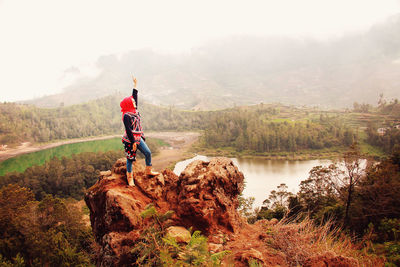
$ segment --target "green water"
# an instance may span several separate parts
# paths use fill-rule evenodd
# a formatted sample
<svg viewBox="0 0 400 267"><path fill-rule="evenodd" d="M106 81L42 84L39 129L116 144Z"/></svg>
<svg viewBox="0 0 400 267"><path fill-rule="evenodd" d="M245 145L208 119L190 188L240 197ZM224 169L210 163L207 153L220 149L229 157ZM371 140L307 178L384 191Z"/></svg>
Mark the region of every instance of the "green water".
<svg viewBox="0 0 400 267"><path fill-rule="evenodd" d="M28 168L35 165L43 165L47 161L55 157L61 158L62 157L70 157L74 154L85 152L103 152L119 150L123 151L123 147L121 142L121 138L117 137L112 139L91 141L86 142L62 145L57 147L26 154L12 158L6 160L0 163L0 177L10 172L24 172Z"/></svg>

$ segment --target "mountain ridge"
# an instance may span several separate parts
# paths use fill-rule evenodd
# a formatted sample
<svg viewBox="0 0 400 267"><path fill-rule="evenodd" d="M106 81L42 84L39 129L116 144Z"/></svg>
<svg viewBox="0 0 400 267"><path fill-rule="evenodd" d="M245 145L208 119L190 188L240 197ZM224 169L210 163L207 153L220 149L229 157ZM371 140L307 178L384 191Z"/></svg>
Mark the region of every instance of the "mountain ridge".
<svg viewBox="0 0 400 267"><path fill-rule="evenodd" d="M130 92L129 78L132 73L139 78L140 95L142 99L154 104L173 105L177 108L203 110L231 107L235 105L254 104L262 102L281 102L287 104L301 104L331 107L347 107L352 105L355 99L359 102L376 103L380 92L388 98L398 98L400 83L400 15L396 15L384 23L373 26L369 31L346 36L330 41L319 41L307 39L295 39L279 37L236 36L215 41L193 49L190 53L177 55L165 55L146 49L131 51L119 56L109 55L100 57L96 64L100 71L100 75L94 78L83 78L66 88L63 93L26 102L42 106L58 105L62 103L68 105L107 95L116 91Z"/></svg>

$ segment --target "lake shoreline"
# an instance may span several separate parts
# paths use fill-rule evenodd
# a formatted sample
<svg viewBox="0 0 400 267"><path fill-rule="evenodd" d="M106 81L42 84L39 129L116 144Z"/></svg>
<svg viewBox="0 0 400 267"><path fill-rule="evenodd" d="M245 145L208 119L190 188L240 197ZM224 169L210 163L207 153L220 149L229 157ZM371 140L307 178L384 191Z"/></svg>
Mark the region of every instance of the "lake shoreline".
<svg viewBox="0 0 400 267"><path fill-rule="evenodd" d="M294 194L298 192L301 181L306 180L309 176L310 170L316 166L328 166L334 162L328 159L304 160L291 161L289 160L278 160L258 158L246 158L230 157L236 167L243 173L246 185L242 193L243 197L255 197L255 201L253 207L259 207L263 206L263 201L268 198L269 195L272 190L277 190L277 186L283 183L288 186L288 191ZM173 172L178 175L186 168L186 166L195 160L209 161L210 157L202 154L197 154L196 156L179 162L175 165Z"/></svg>
<svg viewBox="0 0 400 267"><path fill-rule="evenodd" d="M169 144L169 147L163 147L159 149L159 153L152 158L152 164L155 169L161 171L165 169L173 169L176 163L178 162L194 156L194 153L190 150L193 144L197 142L200 135L200 133L196 132L151 132L147 134L146 133L146 137L155 138L163 140Z"/></svg>
<svg viewBox="0 0 400 267"><path fill-rule="evenodd" d="M321 159L334 160L340 158L346 150L344 149L339 152L335 151L325 152L305 153L297 152L298 153L285 152L291 155L276 155L276 153L272 153L268 155L254 155L247 153L219 150L210 150L194 149L193 152L199 154L210 157L226 157L233 158L254 159L277 160L299 161L316 160Z"/></svg>

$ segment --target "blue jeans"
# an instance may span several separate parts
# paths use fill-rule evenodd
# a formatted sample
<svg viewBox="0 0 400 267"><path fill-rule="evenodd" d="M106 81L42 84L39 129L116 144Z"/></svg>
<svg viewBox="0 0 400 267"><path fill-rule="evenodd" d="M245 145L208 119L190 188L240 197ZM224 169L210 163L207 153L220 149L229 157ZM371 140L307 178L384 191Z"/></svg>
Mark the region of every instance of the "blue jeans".
<svg viewBox="0 0 400 267"><path fill-rule="evenodd" d="M151 152L144 140L142 137L138 146L137 144L137 149L139 149L145 157L146 166L152 166L151 159ZM126 163L127 168L127 172L132 172L132 162L135 160L131 160L127 158L127 165Z"/></svg>

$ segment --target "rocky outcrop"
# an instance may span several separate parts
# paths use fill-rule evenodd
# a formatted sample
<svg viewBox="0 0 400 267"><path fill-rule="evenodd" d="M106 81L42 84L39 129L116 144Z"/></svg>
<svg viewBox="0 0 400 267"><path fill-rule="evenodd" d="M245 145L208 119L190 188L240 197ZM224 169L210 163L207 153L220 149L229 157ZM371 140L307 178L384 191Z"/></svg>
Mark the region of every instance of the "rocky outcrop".
<svg viewBox="0 0 400 267"><path fill-rule="evenodd" d="M242 174L229 158L214 158L209 162L195 161L188 165L179 177L169 170L162 171L160 175L151 178L144 175L144 166L136 163L133 167L136 187L127 186L125 158L118 160L111 171L101 172L98 182L88 190L85 196L85 200L90 212L90 219L95 239L100 248L97 261L97 266L131 266L134 259L131 251L143 230L148 226L148 221L144 220L140 215L151 202L159 213L164 213L170 210L174 210L174 214L170 220L170 225L175 226L168 229L168 234L181 238L183 243L189 238L185 228L199 230L208 237L208 247L211 252L218 252L226 249L231 252L225 263L230 266L248 266L249 262L256 261L265 266L287 266L286 256L268 246L268 236L265 232L265 224L274 222L259 222L251 226L237 213L238 197L244 187L244 178ZM316 257L309 260L309 266L316 266L328 257ZM329 261L334 262L334 257Z"/></svg>
<svg viewBox="0 0 400 267"><path fill-rule="evenodd" d="M196 161L191 163L179 177L169 170L165 170L158 176L149 179L144 173L144 166L137 164L133 167L136 187L129 187L126 182L126 165L124 159L118 160L115 164L111 172L102 172L98 182L88 190L85 196L86 203L90 210L91 223L96 241L100 244L101 248L98 261L99 265L106 266L128 265L130 260L129 252L146 223L139 215L151 202L161 214L171 209L176 212L171 219L176 226L191 227L195 230L199 230L206 235L218 236L229 235L241 228L245 223L236 210L238 206L238 196L244 188L244 176L228 158L214 158L210 162Z"/></svg>

